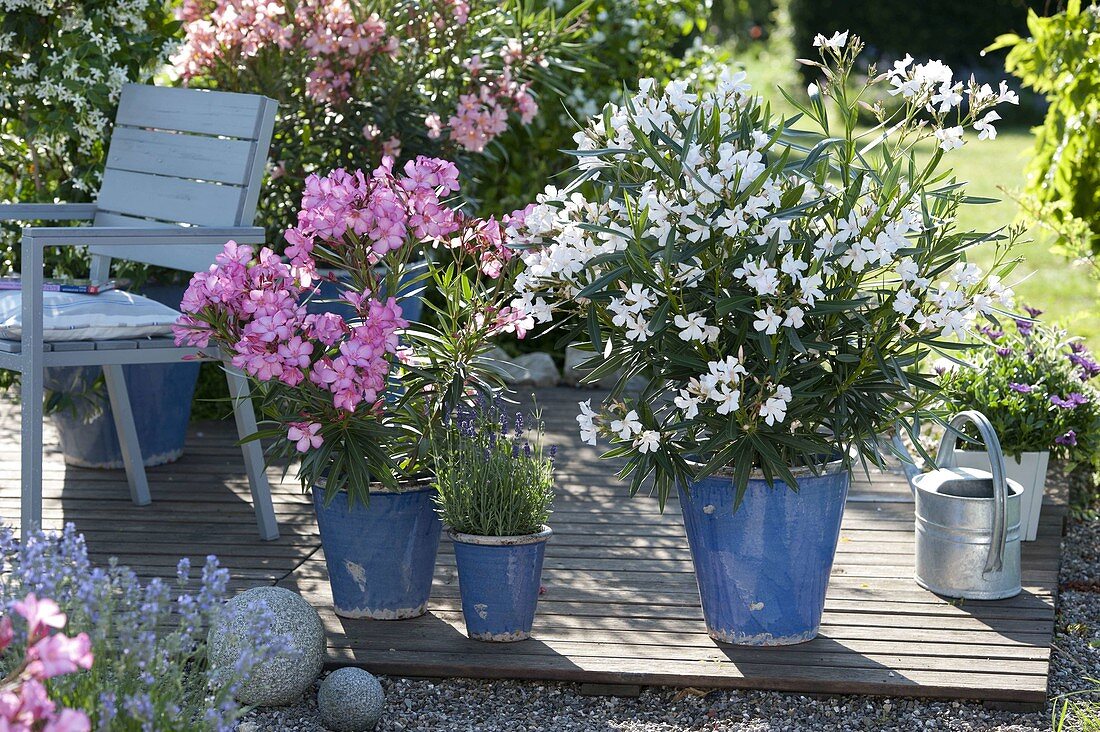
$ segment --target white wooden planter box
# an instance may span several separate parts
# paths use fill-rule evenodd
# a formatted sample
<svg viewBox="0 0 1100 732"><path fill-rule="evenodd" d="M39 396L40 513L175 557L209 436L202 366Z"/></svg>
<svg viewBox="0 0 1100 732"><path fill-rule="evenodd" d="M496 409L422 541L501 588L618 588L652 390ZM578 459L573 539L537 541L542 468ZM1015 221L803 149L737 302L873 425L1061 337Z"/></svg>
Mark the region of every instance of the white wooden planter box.
<svg viewBox="0 0 1100 732"><path fill-rule="evenodd" d="M1020 525L1021 541L1034 541L1036 537L1041 507L1045 490L1045 483L1049 458L1049 451L1023 453L1018 460L1008 456L1005 459L1007 478L1018 482L1024 490L1021 500L1021 519ZM955 451L958 466L988 471L990 467L988 455L981 451Z"/></svg>

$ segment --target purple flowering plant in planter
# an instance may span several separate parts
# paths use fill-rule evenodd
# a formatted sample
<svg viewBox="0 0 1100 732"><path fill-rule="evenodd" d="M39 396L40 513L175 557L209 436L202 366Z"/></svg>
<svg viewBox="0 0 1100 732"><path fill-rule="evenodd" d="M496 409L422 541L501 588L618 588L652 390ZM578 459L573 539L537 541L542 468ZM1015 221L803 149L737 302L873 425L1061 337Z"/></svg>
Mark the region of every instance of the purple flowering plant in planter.
<svg viewBox="0 0 1100 732"><path fill-rule="evenodd" d="M1094 462L1100 449L1100 395L1094 383L1100 372L1100 365L1081 340L1068 336L1065 331L1037 320L1042 311L1025 307L1030 318L1006 322L1002 328L986 327L981 329L982 341L963 353L958 364L944 371L941 381L945 401L959 408L977 409L987 416L997 431L1004 453L1017 458L1024 453L1048 451L1054 456L1074 464Z"/></svg>
<svg viewBox="0 0 1100 732"><path fill-rule="evenodd" d="M234 668L212 668L207 659L206 632L227 598L228 571L211 555L194 578L188 558L178 563L176 585L157 578L142 583L135 572L111 559L104 568L92 565L84 537L70 523L60 534L37 532L21 543L8 527L0 527L0 556L5 572L0 585L0 614L8 617L29 594L52 599L67 619L66 633L87 637L94 662L88 667L44 682L50 700L87 716L94 730L231 731L245 710L235 699L238 688L260 664L274 660L289 649L284 638L269 633L273 618L263 607L257 606L249 624L250 643L244 644L248 649Z"/></svg>
<svg viewBox="0 0 1100 732"><path fill-rule="evenodd" d="M555 448L543 446L543 427L537 413L528 425L521 413L509 414L502 401L479 400L471 407L460 406L433 440L437 458L436 488L438 512L451 531L467 636L481 641L512 642L530 638L540 591L545 547L553 532L546 524L552 507Z"/></svg>
<svg viewBox="0 0 1100 732"><path fill-rule="evenodd" d="M543 426L537 415L527 421L521 412L509 413L501 400L489 402L479 397L473 407L461 405L432 437L437 466L436 479L438 511L445 524L457 532L482 536L516 536L539 533L549 518L553 496L553 474L556 447L543 445Z"/></svg>

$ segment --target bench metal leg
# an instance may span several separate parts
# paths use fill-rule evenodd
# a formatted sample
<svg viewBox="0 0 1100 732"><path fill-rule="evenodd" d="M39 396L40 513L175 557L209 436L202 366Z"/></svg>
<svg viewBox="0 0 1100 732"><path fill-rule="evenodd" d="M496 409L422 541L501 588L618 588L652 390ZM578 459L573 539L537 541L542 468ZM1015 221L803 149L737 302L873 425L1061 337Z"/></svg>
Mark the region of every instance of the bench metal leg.
<svg viewBox="0 0 1100 732"><path fill-rule="evenodd" d="M279 538L279 531L273 506L270 485L266 476L264 458L261 443L257 440L241 444L260 536L264 540L273 540ZM238 433L242 439L257 432L257 423L252 403L249 397L249 388L247 378L235 369L227 368L227 377Z"/></svg>
<svg viewBox="0 0 1100 732"><path fill-rule="evenodd" d="M32 363L31 367L25 370L21 378L21 502L20 522L21 536L25 541L31 532L42 527L43 515L42 505L43 433L44 372L37 364Z"/></svg>
<svg viewBox="0 0 1100 732"><path fill-rule="evenodd" d="M151 499L141 451L122 365L105 365L102 367L105 377L107 390L120 445L132 500L136 506L145 506L151 504Z"/></svg>

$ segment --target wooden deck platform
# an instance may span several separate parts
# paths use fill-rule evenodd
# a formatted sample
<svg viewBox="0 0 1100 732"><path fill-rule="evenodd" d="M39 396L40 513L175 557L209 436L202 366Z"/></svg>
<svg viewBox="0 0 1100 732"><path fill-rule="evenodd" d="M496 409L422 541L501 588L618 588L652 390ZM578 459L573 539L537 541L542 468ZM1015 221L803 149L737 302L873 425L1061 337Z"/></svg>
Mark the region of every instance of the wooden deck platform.
<svg viewBox="0 0 1100 732"><path fill-rule="evenodd" d="M548 546L538 615L532 640L508 645L479 643L465 638L452 549L443 541L429 615L401 622L345 620L334 615L312 509L292 477L270 468L283 538L262 543L256 535L242 463L229 422L202 424L193 429L186 456L176 464L149 470L153 505L141 509L130 504L122 471L92 471L64 467L55 443L48 446L45 464L45 520L49 529L69 520L85 533L95 559L117 556L144 575L172 576L178 557L217 554L232 571L234 588L274 582L302 593L320 610L329 633L329 663L361 665L375 672L402 675L560 680L610 684L753 688L824 693L861 693L963 698L1039 705L1045 702L1057 585L1062 507L1047 506L1037 541L1024 546L1023 594L1008 601L952 603L922 589L912 581L913 517L908 488L902 475L857 476L847 506L820 638L795 647L747 649L717 644L706 635L678 507L673 502L662 516L653 497L629 498L595 450L578 442L574 421L576 402L590 393L555 388L538 393L551 440L561 447L558 471L560 494L551 523L556 533ZM7 405L0 414L0 514L14 521L18 512L18 411Z"/></svg>

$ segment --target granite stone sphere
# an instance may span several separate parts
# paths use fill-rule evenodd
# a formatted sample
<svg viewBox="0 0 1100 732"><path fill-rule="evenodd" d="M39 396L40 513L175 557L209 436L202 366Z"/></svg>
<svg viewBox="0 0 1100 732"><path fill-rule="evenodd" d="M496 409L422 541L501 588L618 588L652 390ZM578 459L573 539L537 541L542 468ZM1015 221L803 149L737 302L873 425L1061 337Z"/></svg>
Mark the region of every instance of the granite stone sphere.
<svg viewBox="0 0 1100 732"><path fill-rule="evenodd" d="M321 683L318 694L318 707L323 722L328 729L334 732L366 732L373 729L382 717L385 701L382 687L375 677L363 669L352 667L344 667L333 672Z"/></svg>
<svg viewBox="0 0 1100 732"><path fill-rule="evenodd" d="M289 639L289 653L254 667L239 689L237 699L244 705L283 706L293 703L309 689L321 672L326 646L323 624L316 610L298 594L280 587L265 586L250 589L228 601L209 632L208 646L211 665L215 668L232 668L253 641L249 636L249 613L254 604L264 606L274 619L270 631L272 636L284 635Z"/></svg>

